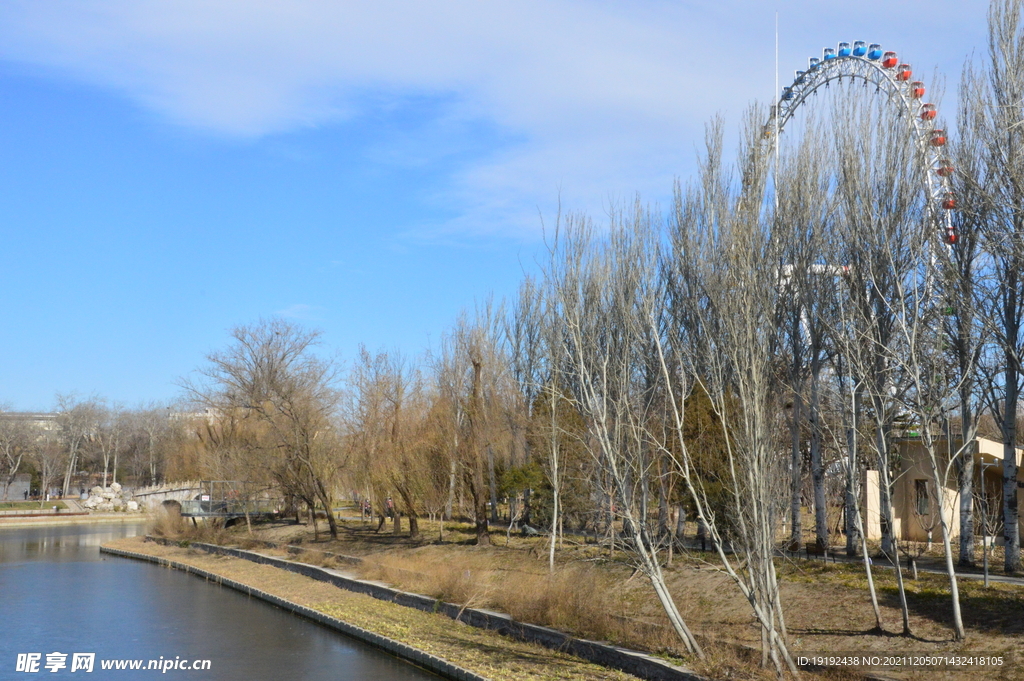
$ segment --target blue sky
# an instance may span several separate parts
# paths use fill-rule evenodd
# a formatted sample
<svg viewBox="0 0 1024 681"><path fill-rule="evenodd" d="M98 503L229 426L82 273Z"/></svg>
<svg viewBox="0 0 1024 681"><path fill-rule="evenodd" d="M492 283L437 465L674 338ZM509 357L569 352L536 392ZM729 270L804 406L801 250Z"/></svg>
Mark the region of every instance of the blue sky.
<svg viewBox="0 0 1024 681"><path fill-rule="evenodd" d="M489 296L512 295L524 271L534 271L543 250L542 222L552 223L558 208L602 216L609 206L635 196L659 206L669 203L673 180L690 176L705 121L719 111L734 129L745 105L774 96L774 21L779 10L781 82L838 40L866 39L899 51L930 82L936 72L946 78L945 112L952 116L956 80L966 55L985 52L985 2L587 2L394 2L182 0L178 2L7 0L0 7L0 339L0 401L20 410L48 410L56 392L94 394L129 405L177 397L175 382L228 342L229 328L277 314L322 331L328 349L352 359L360 343L416 355L435 344L460 311Z"/></svg>

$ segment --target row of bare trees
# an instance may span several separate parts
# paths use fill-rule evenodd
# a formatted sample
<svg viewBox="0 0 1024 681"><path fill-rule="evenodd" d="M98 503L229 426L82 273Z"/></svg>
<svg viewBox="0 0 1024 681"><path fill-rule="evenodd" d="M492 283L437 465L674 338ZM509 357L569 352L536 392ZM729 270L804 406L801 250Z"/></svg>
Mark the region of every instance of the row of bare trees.
<svg viewBox="0 0 1024 681"><path fill-rule="evenodd" d="M829 547L838 529L845 534L849 554L863 556L878 627L885 628L872 581L862 485L869 470L876 474L882 555L895 567L904 634L912 634L900 558L905 554L892 503L905 440L912 437L924 451L928 496L941 509L948 489L959 490L959 547L948 515L932 513L949 579L955 636L964 637L954 565L975 562L974 439L980 431L1002 437L1004 570L1020 571L1016 425L1020 415L1020 274L1024 257L1019 122L1024 116L1024 52L1020 1L998 0L990 10L991 44L988 64L966 69L961 92L960 137L948 146L954 174L956 240L944 240L943 217L929 192L931 168L922 141L882 100L865 100L848 86L837 86L836 108L808 121L802 135L773 159L759 111L751 111L735 165L726 163L721 123L711 124L697 179L680 189L669 219L637 205L613 215L609 224L596 226L583 215L562 219L550 240L550 259L540 280L527 279L499 325L486 313L472 325L462 321L439 358L426 363L424 376L391 368L391 419L411 403L414 422L436 421L416 437L432 499L469 492L479 529L486 525L486 492L494 502L496 469L537 465L550 498L550 555L553 559L568 482L576 482L573 503L589 507L593 525L621 542L651 583L682 640L695 655L701 650L665 587L660 553L673 548L670 507L677 504L690 514L747 600L762 630L766 662L792 669L773 558L782 536L790 546L803 540L802 510L808 485L816 542ZM412 470L392 427L378 427L372 456L379 466ZM832 496L843 506L842 525L829 521ZM379 488L399 490L400 483L377 474Z"/></svg>
<svg viewBox="0 0 1024 681"><path fill-rule="evenodd" d="M954 242L944 241L943 216L931 198L926 147L884 98L864 97L858 84L833 87L834 108L811 113L785 145L762 126L768 112L753 106L746 117L734 163L729 161L723 122L709 123L696 177L679 187L667 216L636 201L598 225L585 215L561 216L548 238L548 259L507 304L482 306L458 319L434 351L414 360L393 352L363 350L346 370L322 348L319 335L277 318L234 329L230 347L214 354L184 387L196 413L170 458L161 460L157 427L115 427L123 418L90 402L68 402L60 407L60 461L37 465L67 483L83 461L116 472L127 451L148 466L149 477L214 478L276 487L287 497L326 515L332 537L339 532L333 509L344 496L370 501L381 521L416 537L423 517L444 522L458 515L472 522L478 544L488 544L501 508L505 524L543 533L551 569L566 526L625 552L648 581L687 651L703 657L702 647L674 602L664 574L689 520L711 559L742 593L761 632L764 665L794 672L775 560L781 550L798 548L809 533L823 549L844 534L848 554L862 558L878 629L886 628L874 589L865 500L879 510L880 555L894 566L904 634L912 634L900 556L908 556L892 505L908 437L924 450L928 493L940 509L950 488L959 491L959 543L947 514L932 513L949 579L954 636L964 637L954 565L975 562L975 437L983 431L1003 441L1001 509L1007 573L1020 571L1016 446L1020 408L1024 251L1024 57L1023 0L994 0L990 14L989 61L966 68L960 89L959 136L948 145L957 205ZM13 474L30 451L0 436L4 472ZM868 499L863 486L874 475L878 499ZM813 530L804 532L803 507L813 513Z"/></svg>
<svg viewBox="0 0 1024 681"><path fill-rule="evenodd" d="M43 491L58 488L63 495L79 492L73 486L93 477L103 486L119 480L142 486L155 484L163 479L169 461L173 467L177 457L168 453L177 452L186 431L172 416L171 409L151 405L129 410L96 397L82 399L75 395L57 395L54 413L40 416L0 409L0 481L5 495L17 474L32 474L35 488Z"/></svg>

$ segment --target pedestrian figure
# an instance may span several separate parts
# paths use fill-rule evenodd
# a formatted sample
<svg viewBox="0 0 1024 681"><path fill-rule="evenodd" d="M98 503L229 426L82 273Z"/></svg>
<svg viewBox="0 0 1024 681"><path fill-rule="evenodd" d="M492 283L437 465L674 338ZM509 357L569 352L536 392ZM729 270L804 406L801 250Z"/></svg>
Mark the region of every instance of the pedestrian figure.
<svg viewBox="0 0 1024 681"><path fill-rule="evenodd" d="M394 506L392 498L389 495L386 500L386 514L389 519L394 518Z"/></svg>

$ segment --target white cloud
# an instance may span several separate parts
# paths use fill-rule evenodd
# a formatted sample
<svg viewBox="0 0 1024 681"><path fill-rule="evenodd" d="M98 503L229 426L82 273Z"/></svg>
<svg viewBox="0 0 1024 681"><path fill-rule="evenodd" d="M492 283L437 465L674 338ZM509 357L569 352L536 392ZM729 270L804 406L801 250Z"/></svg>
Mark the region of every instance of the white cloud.
<svg viewBox="0 0 1024 681"><path fill-rule="evenodd" d="M320 315L327 310L320 306L298 303L290 306L284 309L276 311L275 314L283 317L307 321L318 321L321 319Z"/></svg>
<svg viewBox="0 0 1024 681"><path fill-rule="evenodd" d="M439 200L461 217L430 230L472 232L516 231L537 223L537 208L550 214L560 190L565 204L597 211L613 195L668 195L672 176L689 168L703 123L713 112L726 109L735 120L747 101L770 98L774 91L774 8L760 2L704 3L537 0L410 2L387 0L360 3L331 0L182 0L174 3L131 0L8 0L0 9L0 58L42 66L103 87L114 89L172 122L230 136L255 136L341 122L383 102L424 95L449 101L442 116L458 121L485 121L522 141L481 156L458 171ZM978 41L987 3L940 0L928 3L861 2L834 6L802 0L781 5L782 79L827 44L860 38L901 43L930 65L945 60L952 81L962 58Z"/></svg>

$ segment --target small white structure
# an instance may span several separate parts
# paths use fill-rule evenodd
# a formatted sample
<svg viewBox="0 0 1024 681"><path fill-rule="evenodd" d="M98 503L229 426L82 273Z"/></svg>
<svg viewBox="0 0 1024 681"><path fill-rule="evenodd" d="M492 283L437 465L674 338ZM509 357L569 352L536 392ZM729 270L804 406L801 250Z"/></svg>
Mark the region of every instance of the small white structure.
<svg viewBox="0 0 1024 681"><path fill-rule="evenodd" d="M917 541L937 541L941 540L940 511L950 529L951 536L958 536L960 531L959 502L960 498L955 467L951 467L947 485L941 490L936 490L932 477L927 453L919 437L900 438L896 442L896 451L900 464L893 483L892 505L895 536L902 540ZM975 486L979 490L983 479L987 497L1001 504L1003 447L1002 443L980 437L975 439L973 450ZM863 488L862 507L864 513L865 529L868 539L881 539L881 524L879 474L878 470L868 470ZM1024 489L1018 481L1018 509L1022 535L1024 535ZM938 462L944 468L948 460L948 448L944 440L938 443L943 454ZM1018 449L1016 454L1019 467L1024 456L1024 450ZM959 448L959 442L953 442L954 452ZM981 528L976 528L976 534L982 534Z"/></svg>

